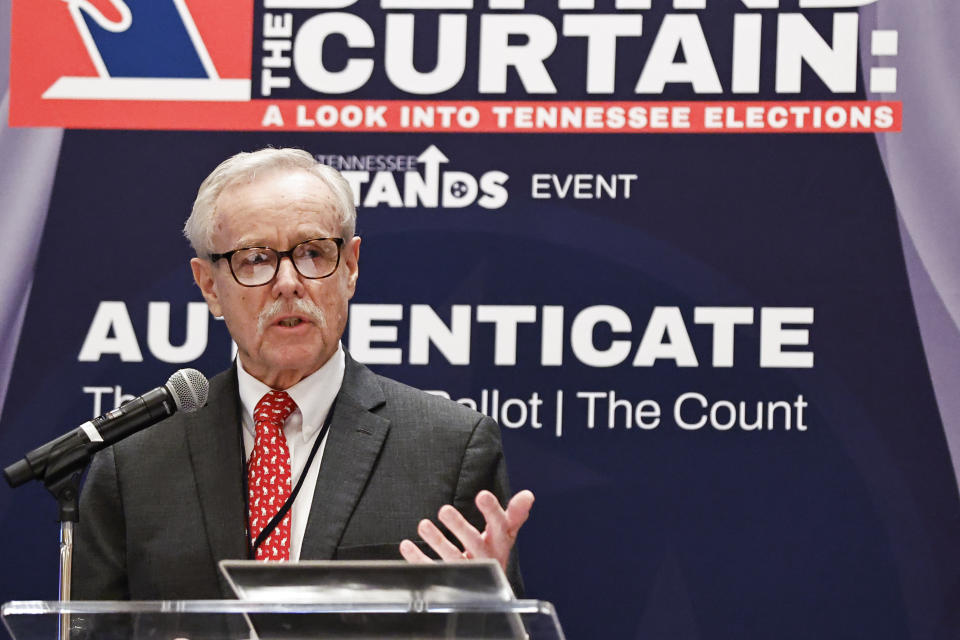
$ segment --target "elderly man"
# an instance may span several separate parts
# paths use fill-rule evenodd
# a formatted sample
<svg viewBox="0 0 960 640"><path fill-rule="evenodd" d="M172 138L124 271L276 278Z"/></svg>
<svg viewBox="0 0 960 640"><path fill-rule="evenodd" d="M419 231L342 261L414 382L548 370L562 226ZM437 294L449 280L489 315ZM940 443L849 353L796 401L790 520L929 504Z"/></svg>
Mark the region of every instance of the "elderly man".
<svg viewBox="0 0 960 640"><path fill-rule="evenodd" d="M81 599L152 599L217 598L231 595L215 566L223 558L252 558L281 560L405 558L414 562L430 561L427 552L442 559L496 558L517 591L521 582L512 545L534 501L530 491L520 492L502 509L509 491L497 424L483 415L377 375L351 359L340 343L357 280L361 239L354 235L356 213L350 188L340 174L297 149L268 149L235 155L218 166L202 184L184 231L198 255L191 262L194 277L214 317L222 317L239 350L234 367L212 379L208 405L193 414L179 414L102 452L93 463L83 491L74 565L74 597ZM451 537L425 517L435 513Z"/></svg>

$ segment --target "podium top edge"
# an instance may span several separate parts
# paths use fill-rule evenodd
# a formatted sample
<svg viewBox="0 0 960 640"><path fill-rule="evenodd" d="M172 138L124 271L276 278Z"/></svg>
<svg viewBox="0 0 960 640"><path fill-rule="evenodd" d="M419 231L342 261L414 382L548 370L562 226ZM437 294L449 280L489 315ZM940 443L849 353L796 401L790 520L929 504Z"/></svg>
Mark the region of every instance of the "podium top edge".
<svg viewBox="0 0 960 640"><path fill-rule="evenodd" d="M57 615L66 613L87 614L161 614L165 613L206 614L281 613L446 613L461 611L499 613L554 614L554 606L549 602L537 600L490 601L443 603L417 602L339 603L282 602L260 602L234 599L230 600L131 601L44 601L40 600L12 601L3 604L0 610L1 616Z"/></svg>

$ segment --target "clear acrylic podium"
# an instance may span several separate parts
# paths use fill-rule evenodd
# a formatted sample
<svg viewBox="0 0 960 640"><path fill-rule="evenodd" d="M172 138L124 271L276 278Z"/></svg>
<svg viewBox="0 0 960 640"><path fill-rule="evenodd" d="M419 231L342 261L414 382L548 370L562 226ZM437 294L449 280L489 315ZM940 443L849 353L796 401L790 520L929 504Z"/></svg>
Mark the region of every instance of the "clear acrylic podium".
<svg viewBox="0 0 960 640"><path fill-rule="evenodd" d="M455 606L426 605L418 609L407 603L379 603L371 605L326 605L259 603L237 600L205 600L196 601L113 602L109 601L81 602L20 601L3 604L3 620L13 640L57 640L61 615L69 614L69 640L181 640L222 640L335 638L366 639L439 639L476 640L501 639L560 640L564 637L552 606L547 602L532 600L479 604L461 603Z"/></svg>
<svg viewBox="0 0 960 640"><path fill-rule="evenodd" d="M439 639L476 640L563 640L563 633L552 605L540 600L514 600L496 563L485 576L483 563L439 563L432 565L407 565L403 563L307 563L271 564L235 562L222 567L240 600L154 601L81 601L63 602L25 601L4 603L2 610L3 621L13 640L304 640L308 639L425 640Z"/></svg>

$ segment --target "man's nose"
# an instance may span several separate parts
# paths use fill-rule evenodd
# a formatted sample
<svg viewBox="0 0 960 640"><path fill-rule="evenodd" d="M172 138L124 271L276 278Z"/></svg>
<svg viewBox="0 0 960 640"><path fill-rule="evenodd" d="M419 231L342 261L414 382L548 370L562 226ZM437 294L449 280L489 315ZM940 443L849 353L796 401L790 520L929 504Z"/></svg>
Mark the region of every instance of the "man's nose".
<svg viewBox="0 0 960 640"><path fill-rule="evenodd" d="M274 288L277 293L289 295L301 295L303 292L303 284L302 279L299 273L296 269L290 256L284 256L280 261L276 278L274 284Z"/></svg>

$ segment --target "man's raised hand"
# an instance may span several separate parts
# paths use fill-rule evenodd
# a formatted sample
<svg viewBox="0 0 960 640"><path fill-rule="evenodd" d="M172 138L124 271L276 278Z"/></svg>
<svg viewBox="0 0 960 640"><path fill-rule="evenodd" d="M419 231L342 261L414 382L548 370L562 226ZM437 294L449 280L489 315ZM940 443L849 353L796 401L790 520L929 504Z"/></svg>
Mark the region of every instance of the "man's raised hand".
<svg viewBox="0 0 960 640"><path fill-rule="evenodd" d="M437 554L442 560L480 559L489 558L496 559L504 570L520 529L527 519L534 501L534 494L528 490L521 491L512 497L505 510L494 495L485 489L476 496L475 503L485 520L485 528L481 533L452 505L444 505L438 512L438 520L450 530L463 547L463 552L448 539L430 519L421 520L418 526L418 534ZM432 562L411 540L403 540L400 545L400 552L407 561L417 563Z"/></svg>

